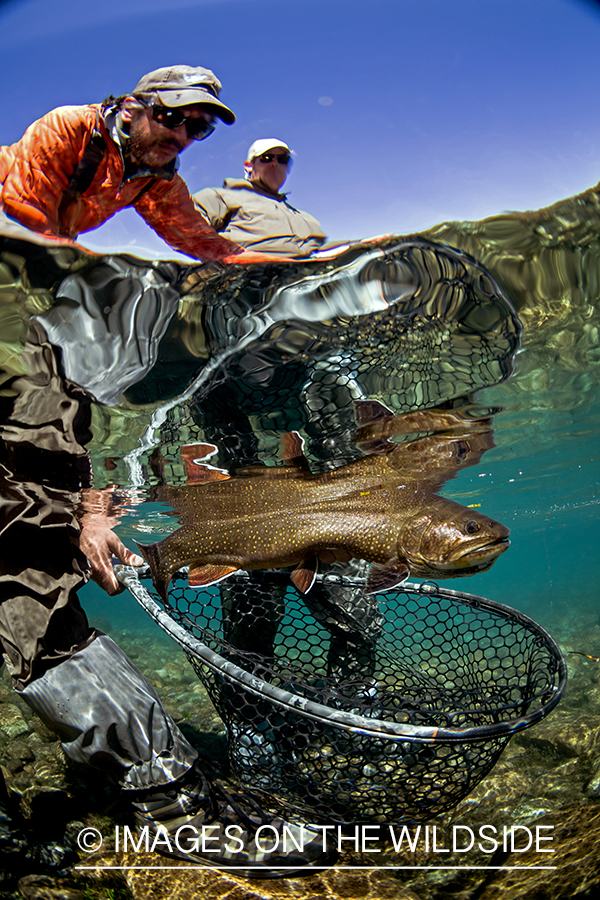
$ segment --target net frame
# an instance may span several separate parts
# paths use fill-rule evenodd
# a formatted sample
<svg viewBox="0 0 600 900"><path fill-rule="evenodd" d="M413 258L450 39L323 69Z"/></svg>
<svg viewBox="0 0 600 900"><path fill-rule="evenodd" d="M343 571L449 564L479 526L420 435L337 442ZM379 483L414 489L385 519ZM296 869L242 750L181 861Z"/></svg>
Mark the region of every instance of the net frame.
<svg viewBox="0 0 600 900"><path fill-rule="evenodd" d="M376 718L374 711L339 709L274 685L208 646L173 618L179 612L169 603L158 602L140 580L148 571L119 566L118 577L153 620L184 650L228 727L232 765L240 781L266 797L271 808L289 816L291 812L313 818L345 824L369 821L422 822L454 807L491 771L512 735L530 727L554 710L564 693L567 677L566 661L554 639L535 620L508 606L476 595L440 587L434 582L414 583L408 582L388 594L404 594L430 601L439 600L491 615L524 631L534 647L529 660L535 690L521 699L522 714L502 720L503 703L493 710L501 719L490 724L463 727L419 725ZM243 713L227 714L219 706L219 692L225 683L248 698L248 710L271 709L267 717L297 724L299 736L295 764L294 785L269 784L270 772L276 768L277 749L254 730L257 719L256 711L244 727ZM335 747L340 782L331 784L309 757L316 755L315 742ZM346 590L350 587L364 587L364 578L345 577L341 580ZM249 752L262 755L257 759L244 759L243 739L255 745ZM380 774L384 768L396 768L396 775L387 782ZM400 777L397 759L413 761ZM344 776L343 753L355 774ZM365 773L372 773L374 784L371 790ZM516 703L512 697L505 705L514 709ZM298 758L303 777L298 778Z"/></svg>
<svg viewBox="0 0 600 900"><path fill-rule="evenodd" d="M418 741L457 742L467 740L480 740L499 735L511 735L530 727L551 712L562 698L567 683L567 664L558 644L540 624L516 609L481 596L439 587L435 582L406 583L402 587L420 595L436 594L447 599L456 599L474 608L483 609L520 623L526 629L540 637L556 661L555 687L548 699L534 711L502 723L466 728L429 727L387 722L337 710L274 686L243 669L203 643L174 621L167 609L161 607L140 579L149 575L147 566L138 570L123 565L115 568L118 578L161 629L174 639L183 649L216 673L263 699L268 698L273 704L296 712L300 711L309 718L327 722L347 731L358 731L368 735ZM362 583L361 579L346 579L345 582ZM184 569L177 576L188 577Z"/></svg>

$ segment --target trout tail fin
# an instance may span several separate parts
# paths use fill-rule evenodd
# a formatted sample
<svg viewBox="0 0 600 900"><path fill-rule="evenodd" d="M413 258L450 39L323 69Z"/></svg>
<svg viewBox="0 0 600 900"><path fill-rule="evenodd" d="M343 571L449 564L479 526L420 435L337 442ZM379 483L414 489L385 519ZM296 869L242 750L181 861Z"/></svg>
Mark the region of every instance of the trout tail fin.
<svg viewBox="0 0 600 900"><path fill-rule="evenodd" d="M153 583L160 597L165 601L167 601L168 589L171 579L170 575L166 574L163 570L160 560L160 555L157 543L144 545L134 541L142 556L146 561L150 567Z"/></svg>

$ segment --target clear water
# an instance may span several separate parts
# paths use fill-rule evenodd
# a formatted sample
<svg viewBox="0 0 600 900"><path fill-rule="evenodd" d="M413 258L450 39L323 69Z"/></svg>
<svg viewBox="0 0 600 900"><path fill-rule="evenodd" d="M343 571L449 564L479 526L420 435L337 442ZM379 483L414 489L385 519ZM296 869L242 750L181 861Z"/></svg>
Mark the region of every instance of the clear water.
<svg viewBox="0 0 600 900"><path fill-rule="evenodd" d="M461 473L441 493L466 505L479 504L490 515L511 529L511 548L497 560L490 571L464 579L455 579L447 586L484 596L522 610L560 638L568 638L574 611L600 617L597 602L599 582L598 568L600 483L600 402L592 389L584 402L571 391L570 375L557 368L553 374L553 390L545 393L538 409L523 409L523 401L517 401L507 385L484 391L478 397L486 403L505 407L495 418L495 448L489 451L479 465ZM92 582L82 591L82 599L91 616L102 615L110 620L117 633L120 627L156 628L128 593L111 599ZM145 504L125 517L116 529L126 544L133 550L132 537L146 542L148 535L140 532L140 520L156 528L165 527L165 518L157 505ZM600 646L587 645L574 647L592 655L600 655ZM161 538L166 532L154 534L153 541ZM519 382L518 368L511 381ZM167 520L166 527L172 528L172 520Z"/></svg>
<svg viewBox="0 0 600 900"><path fill-rule="evenodd" d="M597 361L598 338L594 266L598 265L594 250L588 247L597 223L595 215L587 217L580 200L560 203L554 213L544 210L544 222L560 232L566 209L577 224L579 242L558 248L561 258L540 253L528 266L538 274L539 293L528 291L526 305L519 310L525 325L522 348L517 354L514 373L504 383L481 390L476 396L479 404L500 409L494 416L494 446L477 465L463 471L440 491L445 496L480 509L511 528L511 547L489 571L464 579L454 579L448 586L489 597L522 610L561 637L572 629L574 611L595 617L598 586L598 513L600 477L600 367ZM158 531L152 540L161 538L160 528L173 529L173 519L165 519L160 506L145 505L132 509L117 528L127 545L133 548L132 539L150 540L144 530ZM434 237L452 238L475 255L478 249L494 275L502 272L498 248L471 234L473 223L434 228ZM109 599L92 584L85 587L84 598L90 611L102 609L116 624L134 619L145 625L145 617L130 598ZM510 217L500 217L505 231L512 226L516 236L512 242L503 234L504 250L513 254L520 251L520 217L516 213L511 224ZM518 299L518 276L504 280L509 297ZM581 309L587 309L584 333L577 335L577 319ZM565 350L560 347L570 329L576 335ZM122 455L130 451L133 443L129 429ZM600 646L579 647L592 655L600 655ZM572 272L584 259L584 273L576 278ZM560 305L560 314L548 317L545 310ZM520 290L526 292L529 273ZM138 432L148 423L146 413ZM108 451L118 456L118 445Z"/></svg>

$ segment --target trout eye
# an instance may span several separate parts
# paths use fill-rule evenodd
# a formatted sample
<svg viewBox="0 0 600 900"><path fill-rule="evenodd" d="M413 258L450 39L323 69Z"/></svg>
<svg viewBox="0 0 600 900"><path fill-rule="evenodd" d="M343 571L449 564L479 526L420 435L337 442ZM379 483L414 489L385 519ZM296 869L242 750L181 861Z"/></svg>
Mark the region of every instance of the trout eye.
<svg viewBox="0 0 600 900"><path fill-rule="evenodd" d="M478 523L474 521L469 521L465 524L464 529L465 533L471 535L476 533L481 529Z"/></svg>

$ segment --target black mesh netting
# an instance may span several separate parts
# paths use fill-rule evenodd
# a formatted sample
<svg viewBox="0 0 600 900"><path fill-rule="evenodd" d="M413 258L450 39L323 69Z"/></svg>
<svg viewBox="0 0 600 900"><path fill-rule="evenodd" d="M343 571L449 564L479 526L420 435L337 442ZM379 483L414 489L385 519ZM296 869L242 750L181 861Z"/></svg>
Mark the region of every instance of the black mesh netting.
<svg viewBox="0 0 600 900"><path fill-rule="evenodd" d="M329 468L361 455L353 445L356 429L355 402L376 399L395 414L450 404L511 375L522 327L509 301L491 277L475 260L447 247L420 240L392 239L374 245L356 245L329 262L309 260L275 266L233 267L211 274L196 266L182 283L179 314L162 342L158 362L144 380L128 389L127 398L137 404L171 396L175 399L156 412L143 453L158 442L168 467L162 474L171 484L186 480L178 465L179 447L187 441L208 440L218 447L217 463L231 471L250 462L277 458L280 434L294 429L303 435L312 465Z"/></svg>
<svg viewBox="0 0 600 900"><path fill-rule="evenodd" d="M447 810L465 797L493 766L511 735L543 717L559 700L565 684L565 664L557 645L539 625L515 610L476 596L440 588L433 583L413 584L376 597L365 594L363 577L320 576L310 593L302 598L289 584L289 575L273 572L241 573L211 588L193 589L179 579L172 584L168 603L160 606L130 569L122 577L131 591L163 628L182 645L226 725L232 765L242 785L267 792L278 801L307 815L341 822L422 820Z"/></svg>
<svg viewBox="0 0 600 900"><path fill-rule="evenodd" d="M425 819L453 807L490 770L511 734L545 715L557 702L564 687L564 665L557 647L539 626L517 612L470 595L415 584L376 595L365 591L367 561L386 570L378 592L406 577L452 578L485 571L508 546L505 526L437 495L445 483L493 447L493 407L476 405L476 392L510 377L523 329L509 298L481 264L461 251L420 238L391 237L352 245L306 260L234 266L145 261L123 256L98 257L77 247L32 243L6 222L1 264L6 308L21 315L22 334L31 313L59 354L63 374L106 406L94 409L93 470L122 484L153 488L148 498L176 509L182 528L147 555L156 562L153 580L165 596L172 571L189 562L207 588L173 586L162 609L132 571L122 576L141 603L184 648L227 726L232 764L242 784L315 817L346 822ZM301 599L282 567L296 565L307 578L332 550L343 552ZM22 374L11 317L3 379ZM130 406L149 406L149 423Z"/></svg>

